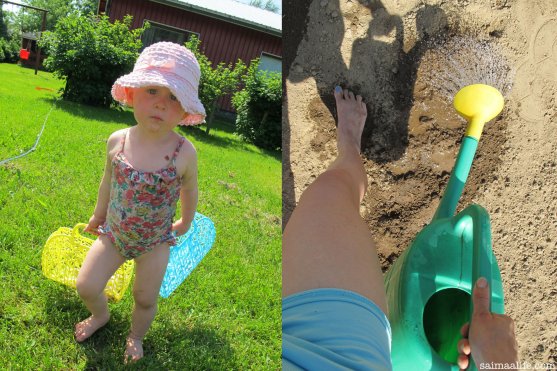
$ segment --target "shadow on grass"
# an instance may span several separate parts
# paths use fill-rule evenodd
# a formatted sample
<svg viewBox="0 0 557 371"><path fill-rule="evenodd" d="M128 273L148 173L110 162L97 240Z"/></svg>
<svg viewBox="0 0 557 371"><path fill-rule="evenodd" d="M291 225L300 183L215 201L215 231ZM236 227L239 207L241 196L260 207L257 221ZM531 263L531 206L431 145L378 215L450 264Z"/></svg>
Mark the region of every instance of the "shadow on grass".
<svg viewBox="0 0 557 371"><path fill-rule="evenodd" d="M73 116L88 120L93 120L108 123L120 123L130 126L136 125L135 119L131 110L126 108L120 109L112 108L110 109L90 106L69 101L59 100L48 98L40 98L44 101L50 104L56 103L57 108ZM248 152L259 153L239 138L230 138L206 133L204 124L201 126L182 126L178 128L184 135L192 137L201 142L221 147L243 150ZM217 130L226 133L230 135L234 134L234 126L216 119L211 128L213 131ZM264 150L260 150L265 154L281 161L281 156L280 152Z"/></svg>
<svg viewBox="0 0 557 371"><path fill-rule="evenodd" d="M150 335L150 339L157 339L156 343L148 338L144 346L145 353L151 356L136 364L138 369L200 369L207 370L240 369L239 365L235 365L234 352L227 339L214 329L198 322L185 327L176 328L171 324L160 326L153 330Z"/></svg>
<svg viewBox="0 0 557 371"><path fill-rule="evenodd" d="M217 136L213 134L207 134L204 126L180 126L178 129L181 133L187 137L192 137L199 141L204 143L211 144L222 147L229 147L237 149L243 149L248 151L252 150L245 144L238 139L225 137ZM218 130L221 130L219 126ZM213 125L213 129L215 128Z"/></svg>
<svg viewBox="0 0 557 371"><path fill-rule="evenodd" d="M56 103L57 108L73 116L88 120L93 120L108 123L122 123L131 126L135 125L135 121L132 110L126 109L118 109L114 108L110 109L100 107L96 107L60 99L46 98L40 98L47 103L52 104Z"/></svg>
<svg viewBox="0 0 557 371"><path fill-rule="evenodd" d="M79 345L87 357L86 370L108 369L112 370L125 368L130 369L238 369L238 365L234 365L234 352L228 341L215 330L199 323L193 323L186 327L177 328L162 316L155 317L155 325L148 333L144 342L144 358L135 364L126 367L123 363L123 356L125 348L125 340L130 328L131 314L132 305L128 293L121 302L109 304L111 311L111 318L108 324L83 343ZM75 323L87 317L89 313L75 292L61 285L54 284L44 288L50 291L47 297L44 310L48 325L56 327L65 333L69 332L73 333Z"/></svg>
<svg viewBox="0 0 557 371"><path fill-rule="evenodd" d="M255 153L260 153L260 152L238 138L229 138L206 133L205 127L193 126L183 126L178 129L187 137L192 137L201 142L221 147ZM225 124L213 124L212 130L227 131L232 134L234 129L231 129ZM281 159L281 154L277 152L260 149L261 152L280 161Z"/></svg>

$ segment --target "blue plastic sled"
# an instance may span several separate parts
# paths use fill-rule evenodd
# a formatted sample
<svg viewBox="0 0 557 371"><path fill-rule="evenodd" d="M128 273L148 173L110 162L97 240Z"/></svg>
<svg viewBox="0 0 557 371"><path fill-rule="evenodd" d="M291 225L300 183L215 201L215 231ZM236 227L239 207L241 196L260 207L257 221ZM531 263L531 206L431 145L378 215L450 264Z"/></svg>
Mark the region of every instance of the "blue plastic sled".
<svg viewBox="0 0 557 371"><path fill-rule="evenodd" d="M171 246L169 260L164 278L159 293L163 298L167 298L188 276L201 261L211 248L215 240L216 232L213 222L207 217L196 212L192 225L187 233L177 238L177 245Z"/></svg>

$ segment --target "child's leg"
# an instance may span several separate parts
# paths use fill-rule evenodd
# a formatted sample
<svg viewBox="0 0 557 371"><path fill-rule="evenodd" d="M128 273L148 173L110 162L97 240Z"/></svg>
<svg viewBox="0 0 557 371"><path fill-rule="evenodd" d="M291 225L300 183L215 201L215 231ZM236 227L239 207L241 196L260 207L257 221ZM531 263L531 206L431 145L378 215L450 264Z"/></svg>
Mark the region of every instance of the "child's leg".
<svg viewBox="0 0 557 371"><path fill-rule="evenodd" d="M169 248L168 244L163 244L156 247L149 252L135 259L136 263L135 279L133 291L134 299L135 303L132 316L132 323L130 333L127 339L125 357L126 363L130 357L132 362L143 357L142 340L149 328L154 318L157 311L157 300L168 262L169 254Z"/></svg>
<svg viewBox="0 0 557 371"><path fill-rule="evenodd" d="M78 293L86 306L92 314L89 318L77 324L75 328L75 336L77 341L81 342L88 338L97 330L108 322L110 316L108 310L107 299L104 293L104 289L109 279L125 260L119 253L110 240L106 235L101 235L93 244L87 255L78 275L76 285Z"/></svg>
<svg viewBox="0 0 557 371"><path fill-rule="evenodd" d="M285 229L283 237L283 297L302 291L318 288L338 288L354 291L370 299L386 313L386 300L382 274L374 244L367 226L359 214L359 205L364 195L367 184L366 174L359 153L361 136L366 116L366 110L360 96L356 97L346 90L335 94L338 116L337 138L338 158L304 192Z"/></svg>

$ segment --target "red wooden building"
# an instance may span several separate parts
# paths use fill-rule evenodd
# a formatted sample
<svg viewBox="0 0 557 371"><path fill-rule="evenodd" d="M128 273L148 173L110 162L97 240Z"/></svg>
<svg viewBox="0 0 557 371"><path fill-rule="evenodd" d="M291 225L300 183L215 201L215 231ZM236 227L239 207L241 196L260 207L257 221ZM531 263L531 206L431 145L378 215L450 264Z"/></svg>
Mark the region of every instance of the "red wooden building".
<svg viewBox="0 0 557 371"><path fill-rule="evenodd" d="M159 41L172 41L182 44L194 33L201 41L201 50L215 65L221 62L234 63L239 59L247 63L256 58L261 58L260 69L281 71L282 41L281 15L230 0L100 0L98 12L107 14L111 21L120 20L128 14L133 16L133 28L142 27L145 22L149 22L151 26L142 36L144 47ZM222 99L219 103L220 108L226 111L234 111L228 99Z"/></svg>

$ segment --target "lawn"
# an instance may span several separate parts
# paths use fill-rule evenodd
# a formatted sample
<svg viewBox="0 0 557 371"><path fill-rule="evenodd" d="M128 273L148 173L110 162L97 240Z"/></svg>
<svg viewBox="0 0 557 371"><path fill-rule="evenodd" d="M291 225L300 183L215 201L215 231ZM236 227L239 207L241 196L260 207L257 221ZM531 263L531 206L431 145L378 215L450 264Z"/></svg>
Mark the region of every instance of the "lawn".
<svg viewBox="0 0 557 371"><path fill-rule="evenodd" d="M178 132L190 139L199 151L199 211L213 220L218 233L212 249L196 269L168 299L159 298L159 311L144 343L146 357L131 368L146 369L195 370L280 369L281 207L281 158L279 153L270 153L244 143L232 133L229 126L216 122L209 136L200 128L178 128ZM49 117L37 150L26 156L0 166L0 369L120 369L122 365L125 338L128 333L133 302L130 288L120 302L109 304L112 316L108 325L83 344L77 344L73 337L73 325L89 314L74 290L49 280L42 275L40 262L42 249L48 236L60 227L88 221L94 209L104 164L106 140L111 133L134 124L132 113L124 110L96 108L58 100ZM0 64L0 161L24 152L32 146L63 82L44 71L35 76L33 70L9 64Z"/></svg>

